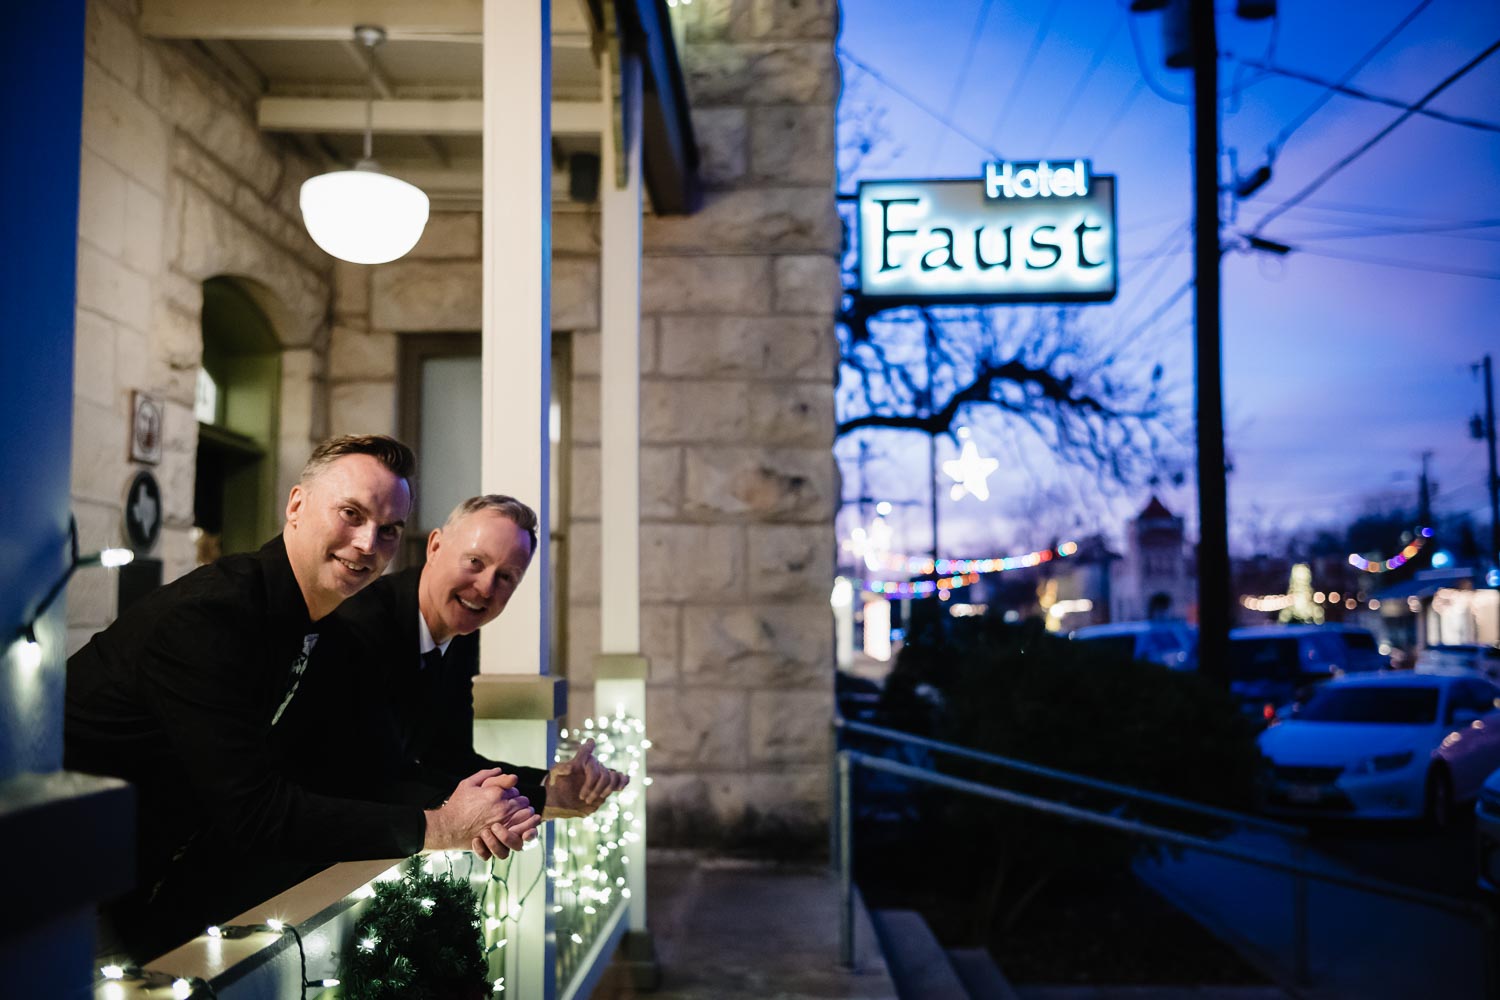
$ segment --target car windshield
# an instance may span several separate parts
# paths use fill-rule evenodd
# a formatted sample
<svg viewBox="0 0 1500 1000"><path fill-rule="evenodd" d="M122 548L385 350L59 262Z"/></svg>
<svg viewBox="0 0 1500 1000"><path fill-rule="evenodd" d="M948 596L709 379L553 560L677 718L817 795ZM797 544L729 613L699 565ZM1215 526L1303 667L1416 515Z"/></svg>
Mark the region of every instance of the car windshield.
<svg viewBox="0 0 1500 1000"><path fill-rule="evenodd" d="M1435 686L1419 686L1345 687L1332 685L1320 687L1314 695L1297 709L1295 718L1302 721L1403 724L1429 724L1436 720L1439 691Z"/></svg>
<svg viewBox="0 0 1500 1000"><path fill-rule="evenodd" d="M1135 657L1136 640L1135 635L1123 635L1080 636L1075 641L1085 644L1088 653L1106 656L1111 659L1131 660Z"/></svg>
<svg viewBox="0 0 1500 1000"><path fill-rule="evenodd" d="M1294 638L1247 638L1230 640L1229 649L1230 680L1291 680L1296 678L1300 671L1298 641Z"/></svg>

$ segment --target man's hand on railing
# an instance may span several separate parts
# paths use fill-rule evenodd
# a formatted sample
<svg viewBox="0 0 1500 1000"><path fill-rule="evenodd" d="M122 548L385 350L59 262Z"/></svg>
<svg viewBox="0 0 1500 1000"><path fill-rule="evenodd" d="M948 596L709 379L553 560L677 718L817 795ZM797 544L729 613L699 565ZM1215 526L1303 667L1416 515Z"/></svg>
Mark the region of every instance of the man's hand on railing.
<svg viewBox="0 0 1500 1000"><path fill-rule="evenodd" d="M516 791L517 778L495 768L480 771L461 781L447 801L438 809L425 811L427 823L423 846L425 850L471 849L486 858L493 854L503 857L511 850L521 850L525 841L533 838L541 819L530 806L527 799Z"/></svg>
<svg viewBox="0 0 1500 1000"><path fill-rule="evenodd" d="M546 820L584 817L596 811L609 795L625 787L630 780L627 775L606 767L594 757L595 741L587 738L580 746L579 750L571 760L557 764L549 771L544 781L547 789L546 802L542 816Z"/></svg>

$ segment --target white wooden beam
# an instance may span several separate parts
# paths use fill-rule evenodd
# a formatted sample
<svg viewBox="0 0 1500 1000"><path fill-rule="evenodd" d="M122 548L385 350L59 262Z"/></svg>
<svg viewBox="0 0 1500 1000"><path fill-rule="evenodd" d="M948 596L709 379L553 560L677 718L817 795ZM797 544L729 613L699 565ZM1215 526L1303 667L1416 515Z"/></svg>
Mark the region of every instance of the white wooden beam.
<svg viewBox="0 0 1500 1000"><path fill-rule="evenodd" d="M383 27L388 40L417 39L480 42L482 27L482 0L363 0L257 0L253 4L237 0L142 0L141 25L144 35L156 38L260 40L341 40L350 38L355 24L371 24Z"/></svg>
<svg viewBox="0 0 1500 1000"><path fill-rule="evenodd" d="M254 4L236 0L142 0L141 26L145 36L164 39L291 40L350 40L355 24L369 24L383 27L388 41L415 40L478 44L482 43L482 0L340 0L258 0ZM571 20L550 37L553 48L588 49L594 44L586 22Z"/></svg>
<svg viewBox="0 0 1500 1000"><path fill-rule="evenodd" d="M375 99L373 103L373 127L375 132L385 134L478 135L484 130L484 105L482 100L392 99ZM365 127L368 101L362 99L286 97L264 97L258 102L257 117L260 128L267 131L361 133ZM603 105L595 102L556 102L551 107L551 135L556 136L598 136L605 122Z"/></svg>

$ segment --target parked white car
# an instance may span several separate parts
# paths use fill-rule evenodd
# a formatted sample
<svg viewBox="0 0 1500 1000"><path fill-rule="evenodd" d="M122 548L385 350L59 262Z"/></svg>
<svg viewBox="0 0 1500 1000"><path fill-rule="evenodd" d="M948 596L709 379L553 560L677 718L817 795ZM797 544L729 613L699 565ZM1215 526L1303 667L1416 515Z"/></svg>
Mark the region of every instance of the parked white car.
<svg viewBox="0 0 1500 1000"><path fill-rule="evenodd" d="M1425 818L1437 826L1450 821L1455 803L1474 800L1486 778L1500 766L1500 686L1468 672L1457 673L1389 673L1348 675L1319 685L1309 698L1259 736L1260 749L1272 766L1264 797L1267 811L1291 815L1337 815L1367 818Z"/></svg>
<svg viewBox="0 0 1500 1000"><path fill-rule="evenodd" d="M1087 643L1092 647L1108 651L1122 659L1128 658L1161 664L1175 670L1191 670L1196 667L1197 631L1192 625L1176 620L1111 623L1084 627L1070 633L1071 640Z"/></svg>

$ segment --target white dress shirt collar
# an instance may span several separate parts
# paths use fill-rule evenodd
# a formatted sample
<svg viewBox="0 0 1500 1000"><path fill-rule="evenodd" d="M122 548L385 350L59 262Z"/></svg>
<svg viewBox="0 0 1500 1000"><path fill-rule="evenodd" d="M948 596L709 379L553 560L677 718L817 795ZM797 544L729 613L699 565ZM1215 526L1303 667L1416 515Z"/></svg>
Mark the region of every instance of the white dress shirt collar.
<svg viewBox="0 0 1500 1000"><path fill-rule="evenodd" d="M419 609L418 613L419 631L419 653L423 656L434 649L438 649L441 653L446 654L447 649L451 642L451 638L440 644L435 642L425 618Z"/></svg>

